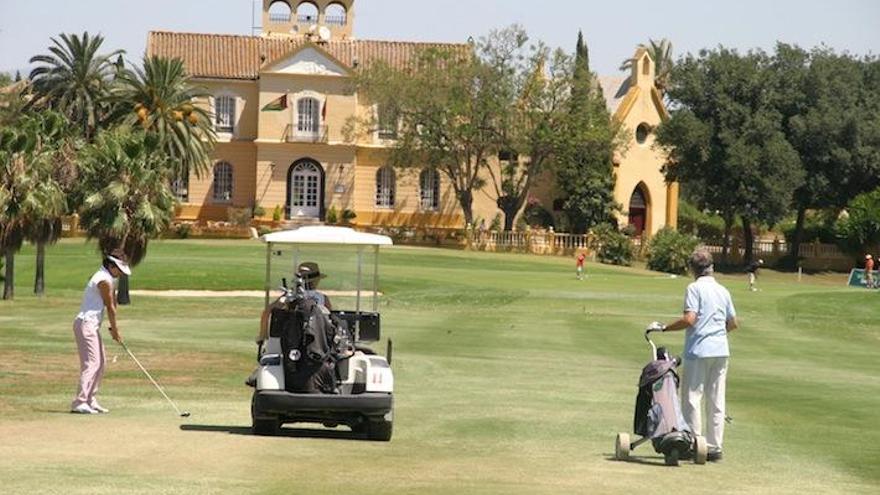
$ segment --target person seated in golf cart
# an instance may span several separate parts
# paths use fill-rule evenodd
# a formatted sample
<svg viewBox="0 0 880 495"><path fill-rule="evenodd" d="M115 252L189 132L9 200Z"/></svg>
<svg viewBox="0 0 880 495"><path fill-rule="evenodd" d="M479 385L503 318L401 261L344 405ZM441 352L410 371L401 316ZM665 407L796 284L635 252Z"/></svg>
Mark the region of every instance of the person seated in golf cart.
<svg viewBox="0 0 880 495"><path fill-rule="evenodd" d="M317 263L313 262L303 262L298 266L296 276L301 277L303 281L305 293L305 297L312 300L321 307L325 309L327 314L332 310L332 304L328 296L317 289L321 279L326 278L326 274L321 273L320 269ZM283 295L265 309L261 316L259 334L257 338L258 345L268 338L270 317L274 309L282 308L286 303Z"/></svg>

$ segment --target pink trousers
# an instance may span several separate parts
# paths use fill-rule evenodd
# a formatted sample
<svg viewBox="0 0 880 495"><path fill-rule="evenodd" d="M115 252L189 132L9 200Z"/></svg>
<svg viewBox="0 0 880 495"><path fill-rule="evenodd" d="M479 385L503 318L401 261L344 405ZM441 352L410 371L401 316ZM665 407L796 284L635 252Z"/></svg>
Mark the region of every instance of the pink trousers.
<svg viewBox="0 0 880 495"><path fill-rule="evenodd" d="M71 405L71 409L75 408L82 404L91 406L96 403L95 399L105 370L105 351L100 332L100 322L84 321L78 318L74 320L73 331L77 344L81 370L78 391Z"/></svg>

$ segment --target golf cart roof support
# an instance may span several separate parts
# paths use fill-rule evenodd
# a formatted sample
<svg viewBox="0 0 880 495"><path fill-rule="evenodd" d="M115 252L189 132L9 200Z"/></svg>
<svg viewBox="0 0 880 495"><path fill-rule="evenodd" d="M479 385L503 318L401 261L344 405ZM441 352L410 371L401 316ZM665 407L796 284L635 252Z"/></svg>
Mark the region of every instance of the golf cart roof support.
<svg viewBox="0 0 880 495"><path fill-rule="evenodd" d="M373 301L372 310L374 313L378 311L378 269L379 245L374 246L374 262L373 285Z"/></svg>
<svg viewBox="0 0 880 495"><path fill-rule="evenodd" d="M356 288L357 292L356 303L356 313L358 317L355 323L355 332L354 334L356 342L360 340L360 334L359 329L361 310L361 295L362 273L363 250L363 246L359 246L357 250L357 281Z"/></svg>
<svg viewBox="0 0 880 495"><path fill-rule="evenodd" d="M264 308L268 308L269 306L270 293L271 261L272 244L267 242L266 247L266 275L264 285L265 295Z"/></svg>

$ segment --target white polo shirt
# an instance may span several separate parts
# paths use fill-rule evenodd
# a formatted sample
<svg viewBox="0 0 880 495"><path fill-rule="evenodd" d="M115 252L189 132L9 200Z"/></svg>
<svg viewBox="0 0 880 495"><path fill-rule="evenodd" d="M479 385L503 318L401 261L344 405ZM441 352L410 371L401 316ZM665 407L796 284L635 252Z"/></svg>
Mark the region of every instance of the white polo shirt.
<svg viewBox="0 0 880 495"><path fill-rule="evenodd" d="M87 321L100 323L103 318L105 305L99 289L98 284L103 281L110 284L111 291L115 289L115 284L116 280L106 268L102 266L89 280L85 288L84 294L80 309L77 318L83 321Z"/></svg>
<svg viewBox="0 0 880 495"><path fill-rule="evenodd" d="M718 357L729 357L729 349L726 326L728 321L737 315L730 295L727 289L717 282L713 276L702 276L688 286L685 297L684 312L694 312L697 318L695 324L686 330L684 355L686 359Z"/></svg>

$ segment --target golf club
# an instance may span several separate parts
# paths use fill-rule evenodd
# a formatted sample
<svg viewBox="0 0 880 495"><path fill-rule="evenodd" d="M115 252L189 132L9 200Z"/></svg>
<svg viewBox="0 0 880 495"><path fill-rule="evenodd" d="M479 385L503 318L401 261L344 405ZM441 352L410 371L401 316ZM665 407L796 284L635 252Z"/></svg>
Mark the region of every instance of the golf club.
<svg viewBox="0 0 880 495"><path fill-rule="evenodd" d="M164 397L173 407L180 417L190 417L190 412L186 411L181 411L173 401L168 396L162 388L144 367L128 348L124 342L120 342L120 344L127 353Z"/></svg>

